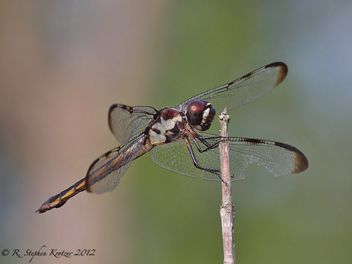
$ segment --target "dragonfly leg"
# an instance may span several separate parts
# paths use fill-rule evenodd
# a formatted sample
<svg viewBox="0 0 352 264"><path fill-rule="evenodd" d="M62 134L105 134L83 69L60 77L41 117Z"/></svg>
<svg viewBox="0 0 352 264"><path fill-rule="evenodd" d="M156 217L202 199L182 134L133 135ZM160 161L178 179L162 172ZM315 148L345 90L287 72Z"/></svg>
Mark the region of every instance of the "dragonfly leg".
<svg viewBox="0 0 352 264"><path fill-rule="evenodd" d="M215 170L213 169L207 168L200 166L194 154L193 149L189 140L186 136L185 139L185 140L187 148L189 152L194 165L195 165L196 168L212 173L218 176L221 181L223 182L223 181L220 175L220 171L219 170ZM201 152L205 151L206 150L201 151L200 146L196 144L198 150Z"/></svg>
<svg viewBox="0 0 352 264"><path fill-rule="evenodd" d="M210 149L213 149L218 147L220 142L222 141L219 141L213 144L210 144L206 141L207 140L201 137L198 137L198 139L199 139L201 143L202 143L207 147L204 149L202 149L196 140L196 138L192 137L192 139L197 148L200 153L202 153Z"/></svg>

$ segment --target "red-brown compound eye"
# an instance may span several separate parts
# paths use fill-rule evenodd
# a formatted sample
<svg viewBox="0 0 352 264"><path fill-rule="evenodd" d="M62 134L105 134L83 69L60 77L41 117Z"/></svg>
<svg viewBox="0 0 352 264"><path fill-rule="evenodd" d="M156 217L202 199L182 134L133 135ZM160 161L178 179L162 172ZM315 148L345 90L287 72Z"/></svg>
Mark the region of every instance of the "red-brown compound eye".
<svg viewBox="0 0 352 264"><path fill-rule="evenodd" d="M207 130L210 126L212 121L213 121L215 114L215 109L213 109L211 105L208 101L204 100L195 100L197 101L192 101L188 106L186 115L187 119L191 126L198 130L203 131Z"/></svg>

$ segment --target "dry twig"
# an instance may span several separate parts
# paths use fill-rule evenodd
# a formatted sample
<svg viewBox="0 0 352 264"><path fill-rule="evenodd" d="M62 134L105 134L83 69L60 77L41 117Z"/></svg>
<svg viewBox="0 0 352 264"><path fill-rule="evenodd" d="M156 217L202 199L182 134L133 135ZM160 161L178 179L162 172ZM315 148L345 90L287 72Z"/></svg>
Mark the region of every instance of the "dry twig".
<svg viewBox="0 0 352 264"><path fill-rule="evenodd" d="M220 153L221 166L222 188L222 204L220 210L221 221L222 227L223 249L224 253L224 264L235 264L235 260L234 227L234 222L235 212L234 207L232 203L231 182L230 167L229 144L229 140L225 140L219 145ZM230 118L227 114L227 108L225 108L223 112L220 116L221 128L221 137L226 138L228 137L228 123Z"/></svg>

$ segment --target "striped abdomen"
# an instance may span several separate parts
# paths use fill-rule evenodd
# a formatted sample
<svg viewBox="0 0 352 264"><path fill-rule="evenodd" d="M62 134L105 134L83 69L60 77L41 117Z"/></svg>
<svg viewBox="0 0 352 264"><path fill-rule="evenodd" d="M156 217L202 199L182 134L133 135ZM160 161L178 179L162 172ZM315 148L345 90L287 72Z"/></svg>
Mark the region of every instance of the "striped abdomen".
<svg viewBox="0 0 352 264"><path fill-rule="evenodd" d="M51 197L45 202L42 205L36 212L43 213L54 208L58 208L64 205L67 201L69 199L74 196L80 192L84 191L86 189L85 184L85 177L70 187L58 194L52 197Z"/></svg>

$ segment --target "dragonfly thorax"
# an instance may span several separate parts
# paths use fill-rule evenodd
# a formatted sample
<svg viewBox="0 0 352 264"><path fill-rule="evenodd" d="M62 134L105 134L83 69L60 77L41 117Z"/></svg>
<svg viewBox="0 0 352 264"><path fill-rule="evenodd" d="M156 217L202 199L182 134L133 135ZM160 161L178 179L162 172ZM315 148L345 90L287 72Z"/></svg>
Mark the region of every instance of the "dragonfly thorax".
<svg viewBox="0 0 352 264"><path fill-rule="evenodd" d="M149 136L150 142L154 145L159 145L167 142L170 141L170 138L177 136L179 131L179 124L183 123L183 119L181 113L181 112L171 108L165 108L161 110L161 112L160 119L156 120L151 126L150 130L149 131Z"/></svg>
<svg viewBox="0 0 352 264"><path fill-rule="evenodd" d="M192 127L196 129L201 131L205 131L209 129L214 118L216 112L215 110L209 102L205 100L196 100L194 101L193 101L188 105L186 114L187 120Z"/></svg>

